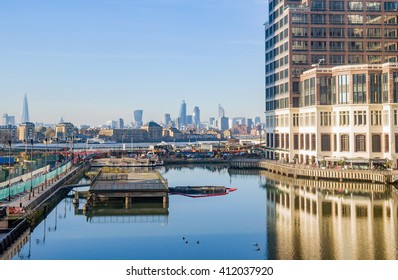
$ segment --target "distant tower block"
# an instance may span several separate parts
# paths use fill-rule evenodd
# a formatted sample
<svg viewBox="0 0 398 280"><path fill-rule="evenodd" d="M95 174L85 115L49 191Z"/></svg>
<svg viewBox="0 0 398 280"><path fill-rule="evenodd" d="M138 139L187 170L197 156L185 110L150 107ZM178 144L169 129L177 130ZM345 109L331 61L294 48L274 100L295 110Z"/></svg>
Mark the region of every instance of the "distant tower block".
<svg viewBox="0 0 398 280"><path fill-rule="evenodd" d="M193 124L196 129L199 129L200 127L200 110L198 106L195 106L193 110L192 119L193 117Z"/></svg>
<svg viewBox="0 0 398 280"><path fill-rule="evenodd" d="M141 128L142 124L143 126L143 120L142 122L143 116L143 110L135 110L134 113L134 120L136 128Z"/></svg>
<svg viewBox="0 0 398 280"><path fill-rule="evenodd" d="M181 128L186 127L187 123L186 105L185 100L184 99L181 104L179 116L179 121L178 125L179 129L183 129Z"/></svg>
<svg viewBox="0 0 398 280"><path fill-rule="evenodd" d="M29 113L28 106L27 95L26 92L24 98L23 103L21 119L21 123L25 123L29 122Z"/></svg>

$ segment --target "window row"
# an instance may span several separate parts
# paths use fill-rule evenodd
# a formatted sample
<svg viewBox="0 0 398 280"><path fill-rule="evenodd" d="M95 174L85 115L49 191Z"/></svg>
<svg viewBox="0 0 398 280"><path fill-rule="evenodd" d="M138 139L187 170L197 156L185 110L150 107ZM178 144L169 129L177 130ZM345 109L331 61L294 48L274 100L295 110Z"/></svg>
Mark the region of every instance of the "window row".
<svg viewBox="0 0 398 280"><path fill-rule="evenodd" d="M320 133L321 147L321 151L325 152L330 151L350 152L352 148L356 152L367 152L367 135L363 134L355 134L353 143L350 142L350 134L339 134L341 135L334 134L330 134ZM380 152L388 153L390 150L389 135L387 134L371 134L370 145L370 151L374 153L382 153ZM397 140L396 142L396 153L398 151ZM353 144L353 147L350 145Z"/></svg>

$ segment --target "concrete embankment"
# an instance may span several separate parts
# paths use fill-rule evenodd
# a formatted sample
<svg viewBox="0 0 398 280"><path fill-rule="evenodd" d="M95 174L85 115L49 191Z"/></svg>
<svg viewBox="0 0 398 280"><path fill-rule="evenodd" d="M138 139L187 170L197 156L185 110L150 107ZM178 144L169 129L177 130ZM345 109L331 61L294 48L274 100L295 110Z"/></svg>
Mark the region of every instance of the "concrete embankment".
<svg viewBox="0 0 398 280"><path fill-rule="evenodd" d="M373 170L364 170L328 168L323 169L318 167L279 163L278 161L251 159L233 159L230 163L230 168L255 169L261 169L266 170L272 173L278 174L289 177L298 178L306 178L316 180L354 181L363 182L373 182L387 184L394 184L398 178L398 170L387 170L383 171Z"/></svg>

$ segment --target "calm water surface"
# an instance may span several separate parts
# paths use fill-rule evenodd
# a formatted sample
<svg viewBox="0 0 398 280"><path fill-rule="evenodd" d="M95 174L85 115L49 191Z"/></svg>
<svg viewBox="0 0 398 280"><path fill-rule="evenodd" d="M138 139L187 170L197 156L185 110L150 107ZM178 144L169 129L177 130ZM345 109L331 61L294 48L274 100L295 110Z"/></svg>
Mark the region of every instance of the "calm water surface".
<svg viewBox="0 0 398 280"><path fill-rule="evenodd" d="M123 210L123 204L113 205L113 209L99 210L96 216L88 218L81 213L77 215L70 198L63 199L53 211L33 231L29 241L14 258L46 259L155 259L159 260L166 259L265 259L267 255L266 240L266 193L259 176L229 175L228 169L219 167L195 168L180 167L173 169L160 168L160 172L169 181L169 186L186 185L220 185L239 188L238 190L227 195L207 198L192 198L175 195L170 196L168 209L162 209L162 204L143 205L148 209L135 209ZM260 251L256 250L255 243L259 243Z"/></svg>
<svg viewBox="0 0 398 280"><path fill-rule="evenodd" d="M164 209L161 204L133 204L130 209L125 209L122 203L110 204L95 210L95 214L85 216L81 210L75 209L70 198L63 199L32 232L28 241L13 259L62 259L141 259L145 260L188 259L339 259L398 259L398 197L394 191L388 191L384 185L322 182L288 179L264 172L235 171L219 167L186 167L168 168L164 167L159 170L169 182L169 186L188 185L222 185L239 189L225 196L202 198L191 198L175 195L170 196L168 208ZM254 246L257 242L259 247Z"/></svg>

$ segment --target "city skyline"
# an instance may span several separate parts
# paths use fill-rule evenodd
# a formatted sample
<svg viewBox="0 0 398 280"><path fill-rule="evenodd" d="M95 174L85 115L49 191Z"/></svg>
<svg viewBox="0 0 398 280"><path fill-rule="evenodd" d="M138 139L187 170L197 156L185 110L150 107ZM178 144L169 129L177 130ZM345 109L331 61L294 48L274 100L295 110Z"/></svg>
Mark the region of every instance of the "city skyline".
<svg viewBox="0 0 398 280"><path fill-rule="evenodd" d="M132 121L134 108L142 108L145 112L144 121L161 121L164 114L169 113L173 119L177 117L181 100L186 100L190 112L197 105L201 110L201 119L205 120L217 114L216 107L219 102L228 109L229 116L245 116L249 114L263 117L263 44L263 25L266 13L266 1L194 1L190 2L173 0L163 1L128 1L89 1L78 3L44 1L9 3L1 3L0 22L9 28L0 31L0 36L7 38L1 46L3 66L0 70L3 80L0 87L2 113L19 116L21 111L21 100L26 92L29 96L30 118L32 122L56 123L61 117L75 124L101 125L110 119L122 118L128 122Z"/></svg>

